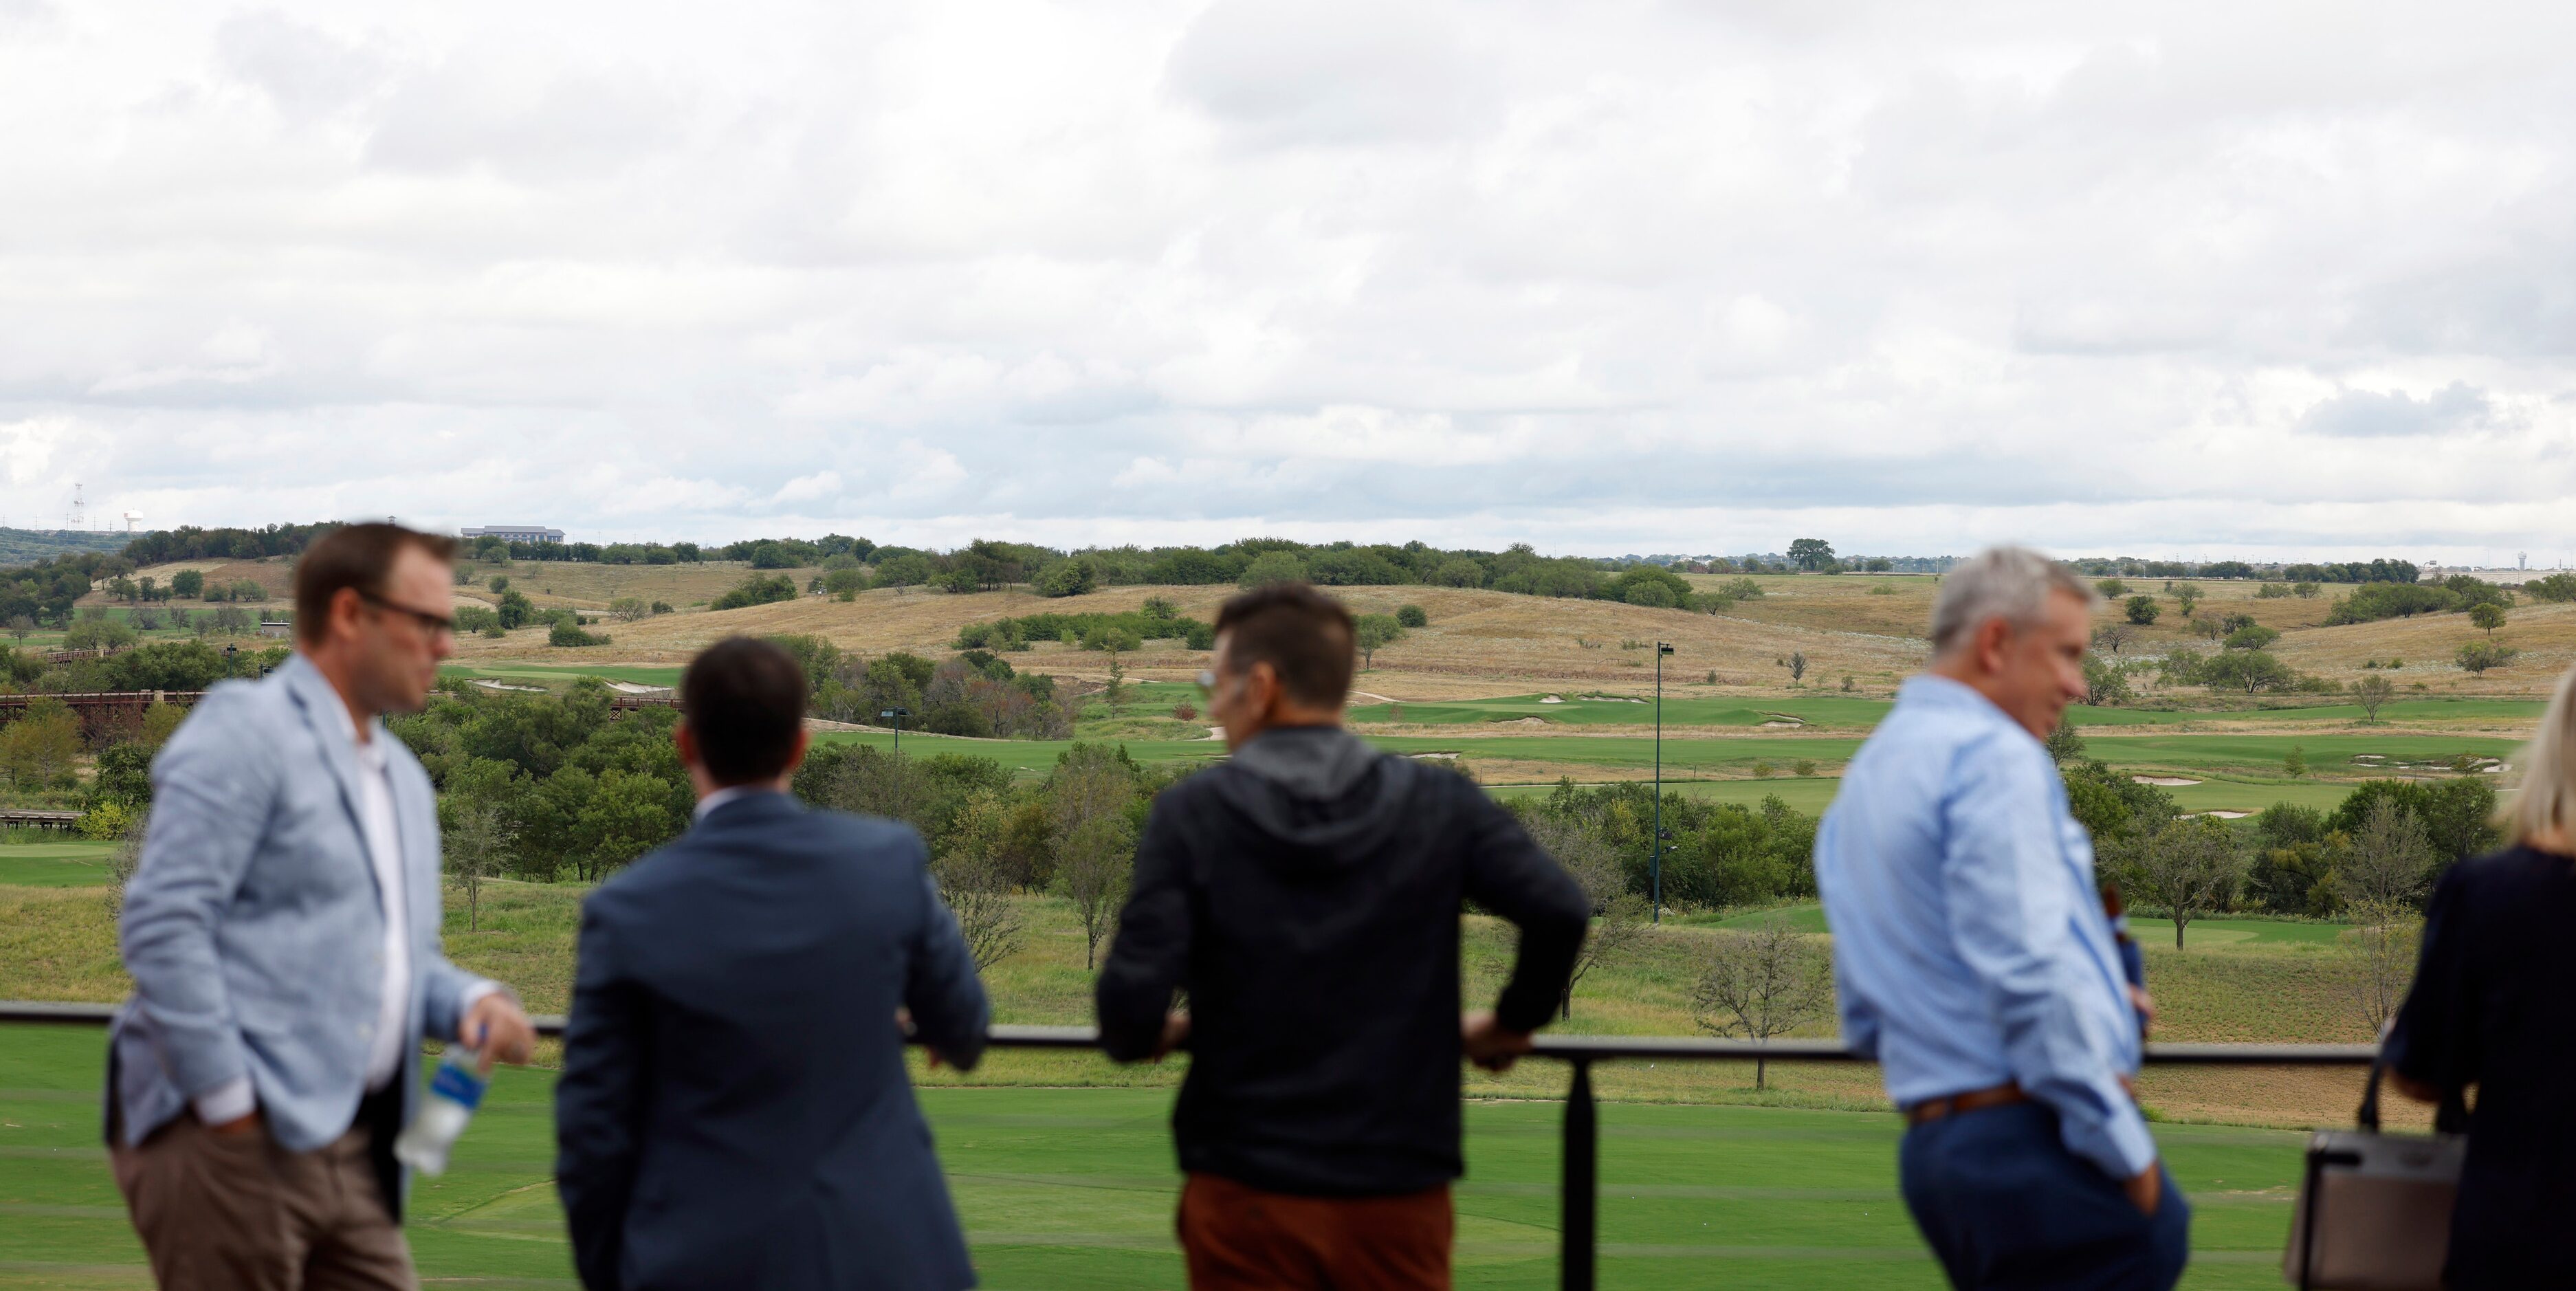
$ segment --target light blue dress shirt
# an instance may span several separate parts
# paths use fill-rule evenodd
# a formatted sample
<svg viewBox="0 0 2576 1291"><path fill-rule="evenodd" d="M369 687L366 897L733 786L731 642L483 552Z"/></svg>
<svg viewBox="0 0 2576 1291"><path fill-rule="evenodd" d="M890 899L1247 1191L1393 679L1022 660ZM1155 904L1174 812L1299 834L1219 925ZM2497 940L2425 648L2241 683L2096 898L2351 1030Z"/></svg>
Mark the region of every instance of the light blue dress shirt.
<svg viewBox="0 0 2576 1291"><path fill-rule="evenodd" d="M2132 1178L2152 1165L2157 1152L2142 1115L2120 1082L2139 1068L2142 1041L2098 891L2090 838L2070 814L2064 786L2042 744L1974 689L1928 674L1905 682L1896 704L1851 763L1816 838L1815 871L1830 929L1844 1040L1880 1060L1889 1097L1901 1105L2012 1082L2057 1112L2064 1146L2118 1179Z"/></svg>

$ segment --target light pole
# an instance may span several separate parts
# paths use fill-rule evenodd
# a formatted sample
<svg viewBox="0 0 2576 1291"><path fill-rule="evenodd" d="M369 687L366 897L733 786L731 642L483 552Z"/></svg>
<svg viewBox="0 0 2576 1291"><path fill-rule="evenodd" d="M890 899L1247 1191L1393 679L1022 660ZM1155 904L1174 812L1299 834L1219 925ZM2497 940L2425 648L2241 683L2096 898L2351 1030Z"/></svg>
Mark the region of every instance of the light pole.
<svg viewBox="0 0 2576 1291"><path fill-rule="evenodd" d="M880 717L893 719L894 741L894 752L900 753L900 724L903 717L910 715L908 708L898 706L880 711Z"/></svg>
<svg viewBox="0 0 2576 1291"><path fill-rule="evenodd" d="M1662 679L1664 657L1675 653L1672 644L1658 641L1656 645L1656 681L1654 759L1654 824L1653 851L1650 864L1652 913L1652 923L1660 924L1660 862L1665 837L1661 822L1660 759Z"/></svg>

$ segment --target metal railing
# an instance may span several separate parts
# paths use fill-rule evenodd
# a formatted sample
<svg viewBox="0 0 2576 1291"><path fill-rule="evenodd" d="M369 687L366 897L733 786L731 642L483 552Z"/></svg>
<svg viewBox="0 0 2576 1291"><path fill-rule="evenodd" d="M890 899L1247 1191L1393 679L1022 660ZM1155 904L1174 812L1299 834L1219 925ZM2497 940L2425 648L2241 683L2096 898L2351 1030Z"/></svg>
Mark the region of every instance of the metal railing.
<svg viewBox="0 0 2576 1291"><path fill-rule="evenodd" d="M1535 1038L1533 1058L1567 1062L1572 1072L1563 1125L1560 1185L1560 1287L1565 1291L1590 1291L1596 1285L1599 1122L1590 1073L1594 1063L1625 1060L1820 1062L1869 1062L1834 1040L1753 1041L1686 1037L1541 1035ZM2160 1043L2145 1046L2145 1062L2152 1066L2367 1066L2376 1058L2377 1046L2365 1044L2222 1044ZM1095 1050L1099 1042L1095 1028L1075 1026L993 1025L987 1035L994 1048ZM0 1001L0 1023L107 1024L115 1009L106 1005ZM533 1019L540 1035L561 1036L565 1019L549 1015Z"/></svg>

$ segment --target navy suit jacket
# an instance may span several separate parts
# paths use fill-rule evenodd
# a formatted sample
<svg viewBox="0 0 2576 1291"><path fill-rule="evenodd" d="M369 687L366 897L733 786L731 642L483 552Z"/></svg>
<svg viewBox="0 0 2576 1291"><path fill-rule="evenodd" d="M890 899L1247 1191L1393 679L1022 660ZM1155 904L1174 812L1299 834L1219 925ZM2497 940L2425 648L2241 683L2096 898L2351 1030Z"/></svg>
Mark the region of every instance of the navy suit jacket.
<svg viewBox="0 0 2576 1291"><path fill-rule="evenodd" d="M988 1016L986 998L956 924L930 883L922 841L902 824L804 808L788 795L764 792L721 804L681 838L608 881L585 902L562 1076L557 1086L558 1180L581 1280L592 1291L670 1287L857 1288L947 1291L975 1284L957 1219L904 1065L896 1008L908 1008L920 1036L962 1067L980 1058Z"/></svg>

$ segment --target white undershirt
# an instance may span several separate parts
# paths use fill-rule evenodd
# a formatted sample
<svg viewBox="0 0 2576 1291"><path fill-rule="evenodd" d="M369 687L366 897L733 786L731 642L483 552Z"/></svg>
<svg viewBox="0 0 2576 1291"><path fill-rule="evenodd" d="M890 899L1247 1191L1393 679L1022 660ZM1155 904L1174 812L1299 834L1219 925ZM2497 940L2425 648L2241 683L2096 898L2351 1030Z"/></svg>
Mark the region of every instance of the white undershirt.
<svg viewBox="0 0 2576 1291"><path fill-rule="evenodd" d="M344 738L351 741L358 771L360 830L379 896L384 936L374 959L381 970L379 1004L374 1021L361 1025L369 1049L364 1074L366 1089L372 1093L387 1088L399 1074L406 1044L416 1043L407 1026L412 989L411 941L399 835L390 780L388 738L379 720L370 717L363 734L343 702L326 704ZM250 1078L243 1075L192 1100L201 1122L218 1125L247 1114L256 1106ZM485 981L468 988L460 1004L460 1014L498 986Z"/></svg>

